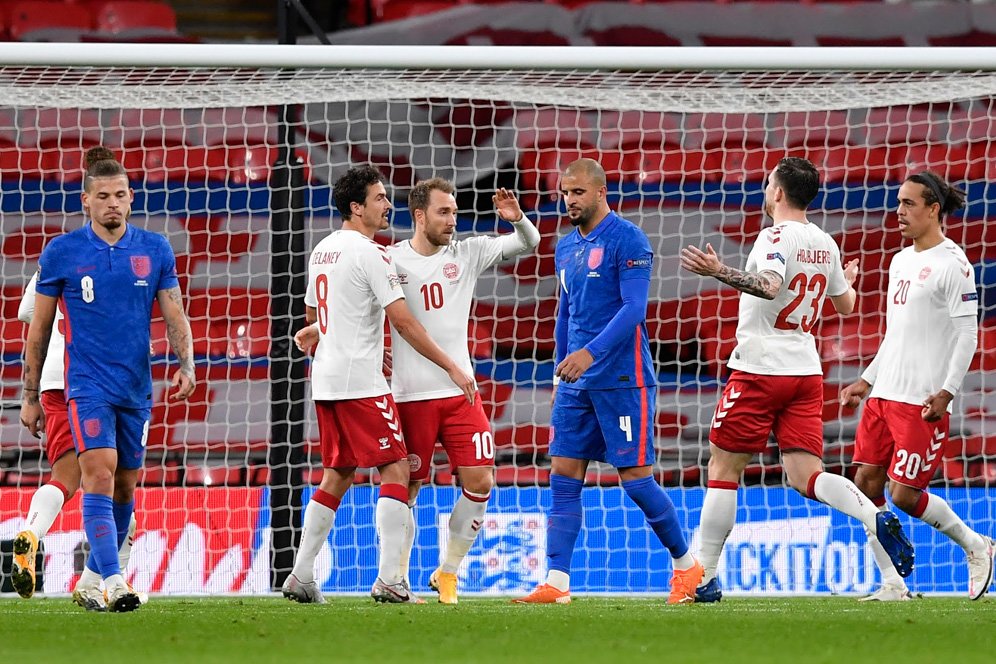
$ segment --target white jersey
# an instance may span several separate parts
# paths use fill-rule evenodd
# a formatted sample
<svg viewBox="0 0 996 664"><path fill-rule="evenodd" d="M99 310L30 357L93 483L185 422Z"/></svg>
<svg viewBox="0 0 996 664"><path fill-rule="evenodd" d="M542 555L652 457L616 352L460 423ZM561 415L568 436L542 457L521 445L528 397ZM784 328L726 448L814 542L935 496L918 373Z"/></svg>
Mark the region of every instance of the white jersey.
<svg viewBox="0 0 996 664"><path fill-rule="evenodd" d="M414 250L408 240L392 246L389 251L396 262L398 277L413 314L426 329L429 335L457 364L468 375L474 375L468 347L468 321L478 278L483 271L502 260L505 236L478 236L454 241L431 256L423 256ZM391 327L393 362L392 392L397 403L462 395L462 391L451 381L446 372L415 350Z"/></svg>
<svg viewBox="0 0 996 664"><path fill-rule="evenodd" d="M790 221L762 230L748 257L746 272L774 271L783 277L783 283L776 297L769 300L744 293L740 295L736 346L728 364L731 369L764 375L806 376L822 374L821 362L811 330L816 325L826 296L845 295L849 287L844 276L839 249L832 237L814 224Z"/></svg>
<svg viewBox="0 0 996 664"><path fill-rule="evenodd" d="M311 373L312 397L316 400L343 400L385 395L390 392L383 370L384 332L385 307L404 296L399 284L393 261L386 249L355 230L339 230L330 234L315 247L309 260L308 289L304 303L317 309L320 340L315 353Z"/></svg>
<svg viewBox="0 0 996 664"><path fill-rule="evenodd" d="M887 298L886 333L876 357L878 368L870 396L921 406L925 399L943 388L956 338L951 318L977 315L978 303L974 270L960 247L948 238L929 250L917 252L911 245L894 256L890 265Z"/></svg>
<svg viewBox="0 0 996 664"><path fill-rule="evenodd" d="M42 368L39 385L40 392L51 390L64 390L65 339L61 330L61 326L64 316L60 308L57 308L49 342L46 358ZM31 279L26 289L18 308L18 319L29 324L34 314L36 292L37 272Z"/></svg>

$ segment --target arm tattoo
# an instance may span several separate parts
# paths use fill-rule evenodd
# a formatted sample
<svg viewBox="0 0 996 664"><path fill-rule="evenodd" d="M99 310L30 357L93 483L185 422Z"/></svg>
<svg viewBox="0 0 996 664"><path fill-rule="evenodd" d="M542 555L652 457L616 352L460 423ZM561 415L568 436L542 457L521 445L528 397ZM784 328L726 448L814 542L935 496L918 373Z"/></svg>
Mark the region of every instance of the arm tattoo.
<svg viewBox="0 0 996 664"><path fill-rule="evenodd" d="M179 287L174 287L166 291L167 298L173 306L171 310L171 315L167 316L167 334L170 346L179 361L181 371L192 376L194 371L191 329L183 310L182 297Z"/></svg>
<svg viewBox="0 0 996 664"><path fill-rule="evenodd" d="M773 299L777 296L783 281L782 277L775 272L769 270L765 270L759 273L749 272L723 265L715 278L745 293L769 300Z"/></svg>
<svg viewBox="0 0 996 664"><path fill-rule="evenodd" d="M23 396L29 404L36 405L39 401L40 373L46 359L48 347L51 335L51 328L42 331L41 338L35 343L30 345L25 359ZM33 363L31 357L36 358Z"/></svg>

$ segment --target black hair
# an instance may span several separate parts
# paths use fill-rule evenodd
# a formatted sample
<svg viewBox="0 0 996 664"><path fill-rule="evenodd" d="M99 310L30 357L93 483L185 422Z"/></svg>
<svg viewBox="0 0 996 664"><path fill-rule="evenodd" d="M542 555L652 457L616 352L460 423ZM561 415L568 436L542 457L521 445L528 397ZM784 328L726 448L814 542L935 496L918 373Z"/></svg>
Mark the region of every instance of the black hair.
<svg viewBox="0 0 996 664"><path fill-rule="evenodd" d="M366 200L368 187L379 182L384 183L384 176L373 165L363 165L350 168L335 184L333 190L333 201L343 220L348 221L352 217L351 203L363 204Z"/></svg>

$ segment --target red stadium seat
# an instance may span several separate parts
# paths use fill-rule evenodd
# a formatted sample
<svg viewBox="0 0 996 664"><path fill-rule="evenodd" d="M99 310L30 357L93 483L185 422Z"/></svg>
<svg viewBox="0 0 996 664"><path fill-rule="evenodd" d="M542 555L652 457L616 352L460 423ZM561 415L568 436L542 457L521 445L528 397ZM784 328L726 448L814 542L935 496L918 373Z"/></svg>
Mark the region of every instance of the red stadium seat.
<svg viewBox="0 0 996 664"><path fill-rule="evenodd" d="M174 401L169 398L169 394L175 390L168 387L159 394L153 406L148 441L148 447L169 447L175 444L183 445L182 434L179 441L175 435L176 425L186 422L201 422L206 420L209 408L214 399L215 391L209 387L209 384L199 372L198 380L193 393L186 401Z"/></svg>
<svg viewBox="0 0 996 664"><path fill-rule="evenodd" d="M865 143L872 145L888 144L903 145L910 145L927 142L935 138L941 128L940 119L928 110L907 106L870 109L862 123L865 129Z"/></svg>
<svg viewBox="0 0 996 664"><path fill-rule="evenodd" d="M818 46L843 47L902 47L907 45L904 38L899 36L891 37L866 38L823 35L817 35L816 39Z"/></svg>
<svg viewBox="0 0 996 664"><path fill-rule="evenodd" d="M689 420L688 416L677 413L665 411L658 411L655 420L655 436L675 438L681 435L681 431L689 424Z"/></svg>
<svg viewBox="0 0 996 664"><path fill-rule="evenodd" d="M854 129L850 126L847 111L810 111L806 112L790 112L776 115L772 123L771 144L788 148L803 146L822 147L833 145L843 145L851 142Z"/></svg>
<svg viewBox="0 0 996 664"><path fill-rule="evenodd" d="M119 111L112 111L106 119L106 125L113 135L118 136L118 142L123 145L178 145L199 143L189 136L188 124L182 109L124 109Z"/></svg>
<svg viewBox="0 0 996 664"><path fill-rule="evenodd" d="M244 486L247 481L246 475L248 470L244 465L214 465L191 463L183 469L183 486Z"/></svg>
<svg viewBox="0 0 996 664"><path fill-rule="evenodd" d="M870 147L851 145L839 145L823 147L811 147L806 150L806 158L813 162L823 175L824 182L848 182L880 184L886 182L891 173L892 163L889 149L885 147Z"/></svg>
<svg viewBox="0 0 996 664"><path fill-rule="evenodd" d="M269 292L261 289L254 290L247 287L232 286L227 288L191 289L188 293L188 316L192 319L202 319L214 321L229 319L267 319L269 312Z"/></svg>
<svg viewBox="0 0 996 664"><path fill-rule="evenodd" d="M546 426L526 425L521 425L511 428L498 429L494 433L495 446L499 448L512 447L521 452L532 453L546 453L549 447L550 437L550 427Z"/></svg>
<svg viewBox="0 0 996 664"><path fill-rule="evenodd" d="M723 150L723 164L724 178L725 182L738 183L750 182L761 183L774 170L781 158L788 156L782 151L758 147L744 149L736 148L728 148Z"/></svg>
<svg viewBox="0 0 996 664"><path fill-rule="evenodd" d="M385 0L374 7L375 22L386 22L430 14L454 8L458 4L448 0Z"/></svg>
<svg viewBox="0 0 996 664"><path fill-rule="evenodd" d="M177 33L176 14L171 6L163 2L127 0L103 2L95 5L95 29L101 32L114 34L121 33L147 34L152 30L167 33Z"/></svg>
<svg viewBox="0 0 996 664"><path fill-rule="evenodd" d="M105 142L104 116L108 113L95 109L61 108L28 108L20 110L17 119L19 130L18 141L19 145L33 147L45 144L78 145L96 145Z"/></svg>
<svg viewBox="0 0 996 664"><path fill-rule="evenodd" d="M759 114L735 113L725 114L715 113L687 114L684 123L684 147L706 149L721 146L728 148L741 148L764 145L767 140L767 129L765 117Z"/></svg>
<svg viewBox="0 0 996 664"><path fill-rule="evenodd" d="M927 41L930 46L950 47L987 47L996 46L996 33L974 29L964 33L955 35L935 36L928 36Z"/></svg>
<svg viewBox="0 0 996 664"><path fill-rule="evenodd" d="M716 35L700 34L699 38L703 46L718 47L744 46L755 47L784 47L793 46L793 41L790 39L782 39L758 37L749 35L735 36L737 35Z"/></svg>
<svg viewBox="0 0 996 664"><path fill-rule="evenodd" d="M541 468L533 466L497 466L495 476L495 482L500 486L545 486L549 484L550 469L546 468Z"/></svg>
<svg viewBox="0 0 996 664"><path fill-rule="evenodd" d="M922 144L912 145L905 148L903 161L895 163L891 179L897 181L903 181L909 176L928 169L937 172L950 181L979 180L986 178L989 160L986 154L988 146L980 143L967 144L932 143L928 145Z"/></svg>
<svg viewBox="0 0 996 664"><path fill-rule="evenodd" d="M682 184L688 186L710 182L721 182L723 175L723 158L720 150L694 150L675 148L667 148L663 150L648 150L640 152L633 151L623 154L622 169L627 181L651 185L663 182Z"/></svg>
<svg viewBox="0 0 996 664"><path fill-rule="evenodd" d="M71 41L92 28L92 21L89 11L83 7L58 1L38 0L24 0L10 5L8 12L9 22L8 33L11 39L17 41L27 40L38 41Z"/></svg>
<svg viewBox="0 0 996 664"><path fill-rule="evenodd" d="M122 157L122 163L131 178L148 183L156 183L168 181L181 182L191 186L204 186L209 179L220 179L225 172L224 154L206 147L178 144L162 145L154 143L125 146Z"/></svg>
<svg viewBox="0 0 996 664"><path fill-rule="evenodd" d="M85 153L94 144L81 146L77 145L43 144L39 146L40 160L40 167L44 180L55 181L60 181L64 183L74 183L82 181L85 173Z"/></svg>
<svg viewBox="0 0 996 664"><path fill-rule="evenodd" d="M823 363L844 362L870 362L878 351L884 334L884 317L862 318L846 317L848 318L837 318L835 325L828 321L821 326L819 349Z"/></svg>
<svg viewBox="0 0 996 664"><path fill-rule="evenodd" d="M37 180L42 178L41 159L41 153L35 148L20 148L4 141L0 141L0 182L20 182L24 180Z"/></svg>

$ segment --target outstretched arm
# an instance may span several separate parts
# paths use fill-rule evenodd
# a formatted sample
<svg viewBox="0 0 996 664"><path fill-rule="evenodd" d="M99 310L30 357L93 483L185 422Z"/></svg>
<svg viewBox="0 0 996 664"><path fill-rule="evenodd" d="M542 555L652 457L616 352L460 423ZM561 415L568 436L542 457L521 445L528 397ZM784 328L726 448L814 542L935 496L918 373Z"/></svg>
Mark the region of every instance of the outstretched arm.
<svg viewBox="0 0 996 664"><path fill-rule="evenodd" d="M157 299L167 326L167 336L172 350L178 359L180 367L173 376L172 386L178 389L170 396L174 400L183 400L188 398L193 392L196 382L194 371L192 340L192 332L183 308L181 291L178 286L158 291Z"/></svg>
<svg viewBox="0 0 996 664"><path fill-rule="evenodd" d="M783 283L782 275L770 270L763 270L758 273L743 271L723 264L719 259L711 244L707 244L705 252L691 245L682 250L680 260L682 268L703 276L711 276L745 293L768 300L775 299Z"/></svg>

